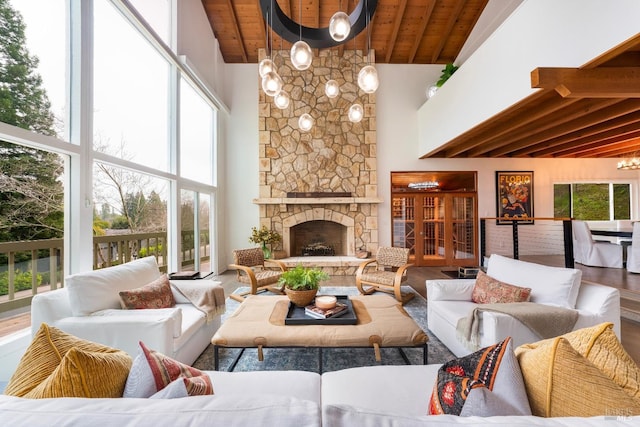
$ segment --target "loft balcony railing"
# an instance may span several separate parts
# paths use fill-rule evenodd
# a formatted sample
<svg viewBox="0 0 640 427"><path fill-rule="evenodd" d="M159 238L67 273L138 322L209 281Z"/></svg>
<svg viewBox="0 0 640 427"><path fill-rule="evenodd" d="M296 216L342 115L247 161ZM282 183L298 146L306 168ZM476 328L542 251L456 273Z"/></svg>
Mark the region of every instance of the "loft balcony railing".
<svg viewBox="0 0 640 427"><path fill-rule="evenodd" d="M7 242L0 243L0 314L13 310L29 306L34 295L62 287L64 283L64 244L63 239L48 239L42 240ZM166 232L153 232L102 236L93 236L93 269L99 269L128 262L134 259L152 255L156 257L161 271L167 272L167 239ZM187 269L195 264L195 253L193 231L183 231L182 236L181 266ZM200 246L200 262L210 261L210 245L207 243ZM205 231L200 233L200 242L209 242L209 233Z"/></svg>

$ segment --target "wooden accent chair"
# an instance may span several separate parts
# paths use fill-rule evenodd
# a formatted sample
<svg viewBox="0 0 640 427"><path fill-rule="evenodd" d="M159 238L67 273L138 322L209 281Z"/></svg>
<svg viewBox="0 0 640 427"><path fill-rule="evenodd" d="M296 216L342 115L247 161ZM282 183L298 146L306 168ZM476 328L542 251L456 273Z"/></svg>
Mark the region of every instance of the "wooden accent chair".
<svg viewBox="0 0 640 427"><path fill-rule="evenodd" d="M251 288L249 291L237 294L231 294L230 297L237 301L242 302L247 295L251 294L256 295L259 291L268 290L277 293L283 293L283 286L275 287L282 273L288 269L283 262L269 259L265 260L263 250L259 247L254 248L234 250L233 253L234 263L229 265L229 268L237 270L237 280L241 283L248 284ZM276 269L268 269L265 263L270 263L275 264Z"/></svg>
<svg viewBox="0 0 640 427"><path fill-rule="evenodd" d="M378 291L386 292L394 295L397 300L403 304L407 302L416 295L412 293L401 293L401 284L407 280L407 269L414 265L409 262L409 249L392 247L379 247L375 259L365 261L361 263L356 273L356 286L361 294L368 295ZM367 284L368 288L364 287Z"/></svg>

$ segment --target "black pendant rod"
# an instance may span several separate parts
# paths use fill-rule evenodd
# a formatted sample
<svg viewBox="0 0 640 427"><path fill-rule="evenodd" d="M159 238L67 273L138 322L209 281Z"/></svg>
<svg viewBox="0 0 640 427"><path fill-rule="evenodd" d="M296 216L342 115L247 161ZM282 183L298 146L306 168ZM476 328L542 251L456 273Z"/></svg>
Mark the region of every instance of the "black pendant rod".
<svg viewBox="0 0 640 427"><path fill-rule="evenodd" d="M331 38L328 27L321 28L317 28L302 26L294 21L284 13L277 2L273 1L273 14L271 14L271 0L260 0L262 14L271 17L271 26L273 30L277 34L289 42L294 43L300 40L300 33L302 33L302 40L306 41L311 48L328 48L337 46L345 43L354 38L366 28L376 10L378 0L361 0L356 6L354 11L348 16L351 24L351 30L349 35L345 40L338 42Z"/></svg>

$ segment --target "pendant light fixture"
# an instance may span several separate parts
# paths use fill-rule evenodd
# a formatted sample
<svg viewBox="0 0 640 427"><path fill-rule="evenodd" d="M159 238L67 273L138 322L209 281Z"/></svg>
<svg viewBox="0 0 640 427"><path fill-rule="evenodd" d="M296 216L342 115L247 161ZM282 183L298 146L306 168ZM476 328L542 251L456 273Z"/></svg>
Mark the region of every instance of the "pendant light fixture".
<svg viewBox="0 0 640 427"><path fill-rule="evenodd" d="M271 58L272 52L272 33L265 27L266 35L266 43L268 51L268 57L263 60L259 65L259 73L262 78L261 86L266 95L274 97L279 94L282 89L283 82L277 71L274 63ZM269 22L270 16L272 20L273 6L273 0L271 2L270 13L266 14L265 18L266 26L271 28L273 24ZM268 39L271 34L271 41Z"/></svg>
<svg viewBox="0 0 640 427"><path fill-rule="evenodd" d="M329 72L329 80L325 84L325 93L328 98L334 98L338 96L340 92L339 83L335 80L331 78L332 72L332 68L330 63ZM333 62L333 57L330 51L329 55L329 59Z"/></svg>
<svg viewBox="0 0 640 427"><path fill-rule="evenodd" d="M348 115L349 120L354 123L357 123L361 121L364 115L364 111L362 105L358 104L360 103L355 103L349 108Z"/></svg>
<svg viewBox="0 0 640 427"><path fill-rule="evenodd" d="M314 122L314 121L311 115L307 113L305 113L300 116L298 123L299 127L299 129L302 131L306 132L310 131L313 126Z"/></svg>
<svg viewBox="0 0 640 427"><path fill-rule="evenodd" d="M275 71L271 71L264 76L262 80L262 88L266 95L274 97L280 93L282 89L283 82L279 75Z"/></svg>
<svg viewBox="0 0 640 427"><path fill-rule="evenodd" d="M274 103L278 109L285 109L289 106L290 100L288 93L283 90L281 90L278 94L274 96Z"/></svg>
<svg viewBox="0 0 640 427"><path fill-rule="evenodd" d="M275 66L272 60L268 58L264 58L259 64L259 73L260 77L264 78L266 74L270 72L275 71Z"/></svg>
<svg viewBox="0 0 640 427"><path fill-rule="evenodd" d="M351 30L351 23L348 15L340 10L333 15L330 20L329 27L329 32L332 39L338 42L344 41L348 36ZM340 9L342 9L342 0L340 3Z"/></svg>
<svg viewBox="0 0 640 427"><path fill-rule="evenodd" d="M358 77L358 86L366 93L374 93L377 89L379 85L379 80L376 68L370 64L370 28L369 21L370 17L367 13L366 17L367 21L367 61L368 65L367 65L360 70ZM365 3L369 0L365 0ZM364 8L368 9L367 7Z"/></svg>
<svg viewBox="0 0 640 427"><path fill-rule="evenodd" d="M295 68L300 71L305 70L309 68L312 62L312 52L310 46L306 42L302 40L302 25L301 21L302 9L302 0L300 0L299 5L299 21L300 37L299 41L295 42L292 47L290 54L292 63Z"/></svg>

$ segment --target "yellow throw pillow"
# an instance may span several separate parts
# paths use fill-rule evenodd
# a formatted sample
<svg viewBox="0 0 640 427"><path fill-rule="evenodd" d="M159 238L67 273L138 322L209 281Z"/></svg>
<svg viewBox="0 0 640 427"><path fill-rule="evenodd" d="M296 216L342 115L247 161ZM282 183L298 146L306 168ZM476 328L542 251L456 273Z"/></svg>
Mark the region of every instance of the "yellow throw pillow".
<svg viewBox="0 0 640 427"><path fill-rule="evenodd" d="M614 415L624 412L625 415L640 415L640 401L633 398L592 363L576 351L565 337L555 338L521 346L515 350L520 366L533 415L546 417L575 416L585 417L603 415Z"/></svg>
<svg viewBox="0 0 640 427"><path fill-rule="evenodd" d="M75 337L56 328L43 323L33 339L19 363L17 368L6 387L4 393L13 396L22 397L48 378L60 364L65 354L73 348L89 352L115 353L121 351L116 349Z"/></svg>
<svg viewBox="0 0 640 427"><path fill-rule="evenodd" d="M46 398L69 397L102 398L118 398L122 396L132 361L129 355L122 350L114 353L92 352L72 348L65 355L60 364L49 377L24 396L26 398Z"/></svg>

